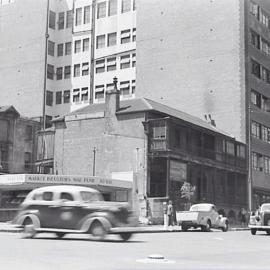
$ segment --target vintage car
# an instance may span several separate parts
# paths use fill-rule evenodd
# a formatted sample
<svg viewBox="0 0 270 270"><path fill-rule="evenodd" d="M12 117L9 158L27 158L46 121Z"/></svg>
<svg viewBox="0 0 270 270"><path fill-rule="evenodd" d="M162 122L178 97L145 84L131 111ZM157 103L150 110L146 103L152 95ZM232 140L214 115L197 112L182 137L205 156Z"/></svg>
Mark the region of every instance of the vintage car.
<svg viewBox="0 0 270 270"><path fill-rule="evenodd" d="M266 231L267 234L270 235L270 203L263 203L256 212L252 212L250 216L249 225L248 225L251 231L251 235L255 235L257 231Z"/></svg>
<svg viewBox="0 0 270 270"><path fill-rule="evenodd" d="M20 209L12 222L22 227L24 237L29 238L34 237L36 233L47 232L54 232L60 238L69 233L88 233L98 239L104 238L107 233L115 233L119 234L122 240L127 241L132 235L132 230L127 230L138 224L138 219L134 213L129 207L127 203L113 202L104 201L101 193L94 189L81 186L62 185L60 186L48 186L35 189L29 193L20 207Z"/></svg>
<svg viewBox="0 0 270 270"><path fill-rule="evenodd" d="M212 204L204 203L200 203L202 204L195 204L191 206L189 211L184 211L176 212L176 218L177 222L181 227L183 231L187 231L190 228L201 228L203 232L204 231L210 231L211 228L215 228L220 229L225 232L227 231L229 226L228 219L224 217L218 213L216 207Z"/></svg>

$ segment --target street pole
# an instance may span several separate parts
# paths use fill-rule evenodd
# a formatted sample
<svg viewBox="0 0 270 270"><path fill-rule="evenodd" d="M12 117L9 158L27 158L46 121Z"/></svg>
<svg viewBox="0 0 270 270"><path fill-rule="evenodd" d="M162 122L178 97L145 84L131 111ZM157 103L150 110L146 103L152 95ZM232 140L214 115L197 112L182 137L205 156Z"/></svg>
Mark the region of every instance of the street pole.
<svg viewBox="0 0 270 270"><path fill-rule="evenodd" d="M248 111L248 204L249 210L251 213L252 209L252 173L252 162L251 145L251 107L249 102Z"/></svg>
<svg viewBox="0 0 270 270"><path fill-rule="evenodd" d="M96 147L94 147L93 150L93 176L95 176L95 169L96 163L95 165L96 161Z"/></svg>

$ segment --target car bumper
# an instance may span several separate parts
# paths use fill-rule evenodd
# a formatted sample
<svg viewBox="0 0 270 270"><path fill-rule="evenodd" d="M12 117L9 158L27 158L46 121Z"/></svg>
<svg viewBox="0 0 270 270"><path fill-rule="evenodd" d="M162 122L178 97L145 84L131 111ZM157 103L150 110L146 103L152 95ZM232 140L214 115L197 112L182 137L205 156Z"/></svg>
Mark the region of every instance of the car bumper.
<svg viewBox="0 0 270 270"><path fill-rule="evenodd" d="M255 225L249 225L247 226L251 229L262 230L270 230L270 226Z"/></svg>

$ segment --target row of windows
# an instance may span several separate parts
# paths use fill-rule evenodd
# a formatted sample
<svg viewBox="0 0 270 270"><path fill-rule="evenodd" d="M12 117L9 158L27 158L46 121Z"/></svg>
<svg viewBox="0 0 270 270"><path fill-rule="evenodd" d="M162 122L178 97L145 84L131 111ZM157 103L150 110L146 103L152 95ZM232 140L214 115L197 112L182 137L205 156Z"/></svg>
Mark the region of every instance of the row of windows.
<svg viewBox="0 0 270 270"><path fill-rule="evenodd" d="M117 69L117 65L120 69L124 69L137 66L136 65L136 53L131 53L127 54L126 54L116 57L112 57L96 60L95 65L95 72L98 73L102 73L106 71L109 72Z"/></svg>
<svg viewBox="0 0 270 270"><path fill-rule="evenodd" d="M257 107L265 111L266 112L270 112L270 99L254 90L251 90L251 103Z"/></svg>
<svg viewBox="0 0 270 270"><path fill-rule="evenodd" d="M64 104L70 103L70 90L67 90L63 91L57 91L55 94L55 98L56 102L54 103L59 104L65 103ZM53 102L54 98L53 99L54 93L51 91L47 90L46 93L46 105L49 106L53 106Z"/></svg>
<svg viewBox="0 0 270 270"><path fill-rule="evenodd" d="M97 36L96 39L96 48L98 49L117 45L117 32L112 32L114 33L108 33L106 36L105 34ZM123 44L136 41L136 28L132 28L134 29L130 29L122 30L120 34L120 44ZM132 33L132 37L131 35Z"/></svg>
<svg viewBox="0 0 270 270"><path fill-rule="evenodd" d="M252 30L250 30L250 41L253 46L264 53L268 56L270 56L270 43L265 39L259 35L259 34Z"/></svg>
<svg viewBox="0 0 270 270"><path fill-rule="evenodd" d="M269 23L270 17L265 10L262 9L259 5L252 2L250 2L250 14L251 14L255 17L256 17L259 22L260 22L268 28L270 28L270 21Z"/></svg>
<svg viewBox="0 0 270 270"><path fill-rule="evenodd" d="M78 53L82 51L82 52L89 51L89 38L84 38L86 39L79 40L75 40L74 45L74 53ZM72 43L70 42L66 42L65 44L63 43L58 44L57 47L57 56L60 57L64 55L71 55L72 51ZM55 43L51 41L48 41L48 55L55 56Z"/></svg>
<svg viewBox="0 0 270 270"><path fill-rule="evenodd" d="M97 19L104 18L107 16L112 16L117 14L118 6L118 0L107 0L109 1L104 1L97 4ZM136 10L136 1L134 0L121 0L121 13L125 13L130 11L133 10L131 9ZM133 4L133 8L132 6Z"/></svg>
<svg viewBox="0 0 270 270"><path fill-rule="evenodd" d="M252 121L251 126L251 134L253 137L269 143L270 143L270 128L259 123L254 121Z"/></svg>
<svg viewBox="0 0 270 270"><path fill-rule="evenodd" d="M270 70L268 70L268 69L257 62L255 60L251 59L251 73L257 77L258 78L269 84L270 84Z"/></svg>
<svg viewBox="0 0 270 270"><path fill-rule="evenodd" d="M120 95L124 96L122 97L127 97L135 93L136 83L135 79L130 81L121 81L119 91L120 89ZM113 90L114 88L114 84L112 83L104 85L104 84L95 86L95 99L99 100L103 100L105 97L105 90L108 91ZM106 86L106 90L105 88Z"/></svg>
<svg viewBox="0 0 270 270"><path fill-rule="evenodd" d="M261 171L265 173L270 174L270 157L268 156L263 155L255 152L252 152L252 167L254 170Z"/></svg>

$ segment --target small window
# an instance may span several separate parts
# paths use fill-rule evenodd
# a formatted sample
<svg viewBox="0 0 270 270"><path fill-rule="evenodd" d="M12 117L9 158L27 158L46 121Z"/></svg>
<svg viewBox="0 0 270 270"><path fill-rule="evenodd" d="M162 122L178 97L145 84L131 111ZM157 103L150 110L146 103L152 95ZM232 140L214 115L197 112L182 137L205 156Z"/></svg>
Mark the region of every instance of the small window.
<svg viewBox="0 0 270 270"><path fill-rule="evenodd" d="M109 33L108 36L107 45L108 47L116 45L116 41L117 37L116 31L115 33Z"/></svg>
<svg viewBox="0 0 270 270"><path fill-rule="evenodd" d="M25 163L25 167L24 165L25 169L27 169L31 168L31 153L29 152L25 152L24 157Z"/></svg>
<svg viewBox="0 0 270 270"><path fill-rule="evenodd" d="M33 127L29 125L27 125L26 128L26 140L32 140L33 134Z"/></svg>
<svg viewBox="0 0 270 270"><path fill-rule="evenodd" d="M80 89L73 89L73 102L75 103L80 101Z"/></svg>
<svg viewBox="0 0 270 270"><path fill-rule="evenodd" d="M89 74L89 64L87 61L86 63L82 63L82 76L85 76Z"/></svg>
<svg viewBox="0 0 270 270"><path fill-rule="evenodd" d="M132 81L131 90L133 95L134 94L136 89L136 82L137 81L133 80Z"/></svg>
<svg viewBox="0 0 270 270"><path fill-rule="evenodd" d="M87 39L83 39L83 51L88 51L89 49L89 38L85 38Z"/></svg>
<svg viewBox="0 0 270 270"><path fill-rule="evenodd" d="M96 68L96 73L100 73L105 72L105 59L100 59L102 60L97 60L95 64Z"/></svg>
<svg viewBox="0 0 270 270"><path fill-rule="evenodd" d="M257 77L260 78L261 76L260 64L257 62L253 60L251 60L251 73Z"/></svg>
<svg viewBox="0 0 270 270"><path fill-rule="evenodd" d="M121 56L120 61L120 68L122 69L129 68L130 66L130 54L126 55Z"/></svg>
<svg viewBox="0 0 270 270"><path fill-rule="evenodd" d="M81 89L81 100L83 101L87 101L88 99L88 87L85 87Z"/></svg>
<svg viewBox="0 0 270 270"><path fill-rule="evenodd" d="M97 8L97 19L103 18L106 17L106 2L100 2L102 3L98 3Z"/></svg>
<svg viewBox="0 0 270 270"><path fill-rule="evenodd" d="M46 105L48 106L52 106L53 104L53 92L52 91L48 91L47 89L46 94Z"/></svg>
<svg viewBox="0 0 270 270"><path fill-rule="evenodd" d="M58 15L58 30L60 30L64 29L65 21L65 12L60 12Z"/></svg>
<svg viewBox="0 0 270 270"><path fill-rule="evenodd" d="M136 40L136 28L133 28L132 35L132 41L135 42Z"/></svg>
<svg viewBox="0 0 270 270"><path fill-rule="evenodd" d="M128 81L122 81L124 82L120 82L120 94L123 96L129 96L130 94L130 82Z"/></svg>
<svg viewBox="0 0 270 270"><path fill-rule="evenodd" d="M75 43L74 49L74 53L79 53L81 50L81 40L76 40Z"/></svg>
<svg viewBox="0 0 270 270"><path fill-rule="evenodd" d="M53 193L51 192L44 192L42 195L42 199L45 201L52 201L53 199Z"/></svg>
<svg viewBox="0 0 270 270"><path fill-rule="evenodd" d="M62 67L58 67L56 71L56 79L58 80L62 80L63 74L63 68Z"/></svg>
<svg viewBox="0 0 270 270"><path fill-rule="evenodd" d="M72 44L71 46L72 43L71 42L67 42L66 44L65 42L65 55L71 55L71 50Z"/></svg>
<svg viewBox="0 0 270 270"><path fill-rule="evenodd" d="M72 10L68 10L66 13L66 28L71 28L72 27L73 19L73 15Z"/></svg>
<svg viewBox="0 0 270 270"><path fill-rule="evenodd" d="M109 3L108 16L112 16L117 14L117 0L109 0Z"/></svg>
<svg viewBox="0 0 270 270"><path fill-rule="evenodd" d="M49 64L47 66L47 77L48 79L52 79L53 81L54 77L54 66Z"/></svg>
<svg viewBox="0 0 270 270"><path fill-rule="evenodd" d="M84 9L84 24L86 24L90 23L90 6L85 6Z"/></svg>
<svg viewBox="0 0 270 270"><path fill-rule="evenodd" d="M63 99L64 103L65 104L70 103L70 90L65 90L64 93L64 101Z"/></svg>
<svg viewBox="0 0 270 270"><path fill-rule="evenodd" d="M131 9L131 0L122 0L122 7L121 11L122 13L129 12Z"/></svg>
<svg viewBox="0 0 270 270"><path fill-rule="evenodd" d="M136 67L136 53L133 53L132 56L132 67Z"/></svg>
<svg viewBox="0 0 270 270"><path fill-rule="evenodd" d="M106 91L113 91L115 87L114 83L109 83L111 84L107 84L106 87Z"/></svg>
<svg viewBox="0 0 270 270"><path fill-rule="evenodd" d="M56 94L56 104L62 104L62 91L57 91Z"/></svg>
<svg viewBox="0 0 270 270"><path fill-rule="evenodd" d="M130 33L130 29L126 30L121 31L121 44L123 44L127 43L131 41Z"/></svg>
<svg viewBox="0 0 270 270"><path fill-rule="evenodd" d="M49 14L49 28L54 29L55 29L56 15L56 13L52 11L50 11Z"/></svg>
<svg viewBox="0 0 270 270"><path fill-rule="evenodd" d="M75 64L74 67L74 72L73 76L75 77L79 77L80 75L80 64Z"/></svg>
<svg viewBox="0 0 270 270"><path fill-rule="evenodd" d="M74 201L74 199L72 195L72 194L66 192L62 192L60 195L60 199L63 200Z"/></svg>
<svg viewBox="0 0 270 270"><path fill-rule="evenodd" d="M105 35L99 35L101 36L97 36L96 47L98 49L106 47L105 46Z"/></svg>
<svg viewBox="0 0 270 270"><path fill-rule="evenodd" d="M71 66L65 66L64 73L64 78L67 79L71 77Z"/></svg>
<svg viewBox="0 0 270 270"><path fill-rule="evenodd" d="M57 49L57 55L58 57L63 56L63 44L58 44Z"/></svg>
<svg viewBox="0 0 270 270"><path fill-rule="evenodd" d="M48 41L48 55L54 56L54 53L55 43L51 41Z"/></svg>
<svg viewBox="0 0 270 270"><path fill-rule="evenodd" d="M82 24L82 8L77 8L76 11L75 21L75 25L78 26Z"/></svg>
<svg viewBox="0 0 270 270"><path fill-rule="evenodd" d="M103 100L104 98L104 85L98 85L96 86L95 87L95 99L99 100Z"/></svg>
<svg viewBox="0 0 270 270"><path fill-rule="evenodd" d="M107 58L107 71L111 71L116 70L116 57L111 57L113 58Z"/></svg>

